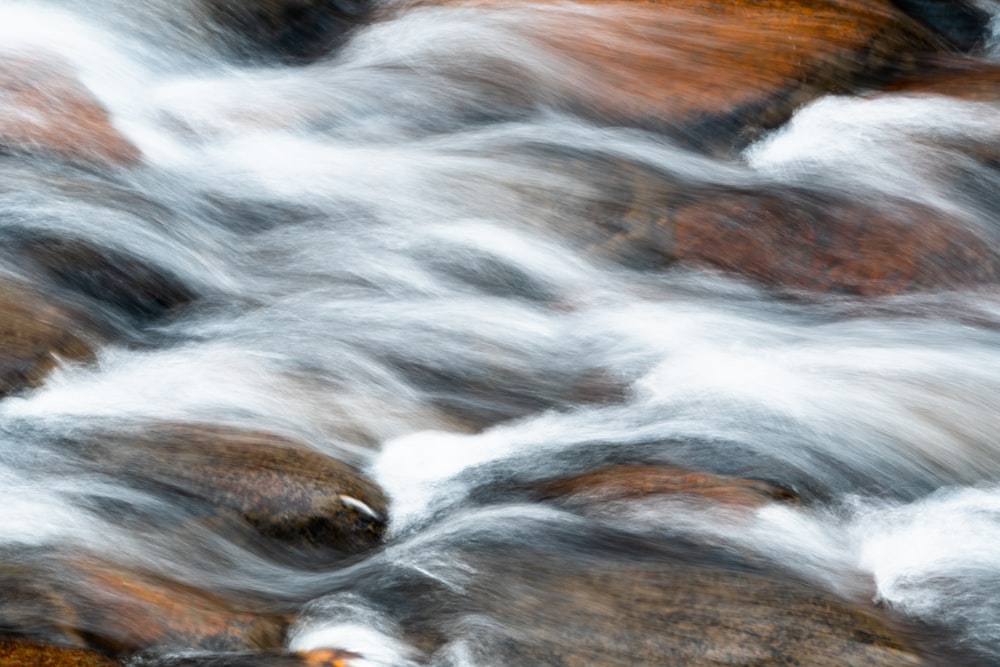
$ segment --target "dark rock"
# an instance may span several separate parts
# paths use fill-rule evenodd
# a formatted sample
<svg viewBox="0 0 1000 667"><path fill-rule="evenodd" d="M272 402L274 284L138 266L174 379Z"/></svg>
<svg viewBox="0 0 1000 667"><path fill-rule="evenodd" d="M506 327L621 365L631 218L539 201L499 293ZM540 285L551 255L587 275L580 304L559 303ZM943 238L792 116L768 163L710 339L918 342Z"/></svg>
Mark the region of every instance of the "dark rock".
<svg viewBox="0 0 1000 667"><path fill-rule="evenodd" d="M215 426L170 424L149 427L132 439L84 443L88 460L119 468L123 476L144 487L159 488L205 504L206 510L234 516L261 535L296 548L317 549L331 558L361 553L378 546L387 523L387 501L381 490L355 468L279 435L263 432Z"/></svg>
<svg viewBox="0 0 1000 667"><path fill-rule="evenodd" d="M231 34L230 45L239 56L253 60L272 59L295 63L307 62L323 56L338 46L345 40L352 29L367 20L373 5L372 0L204 0L209 16L224 30Z"/></svg>
<svg viewBox="0 0 1000 667"><path fill-rule="evenodd" d="M96 245L79 238L59 237L41 232L23 231L6 239L6 247L38 268L60 288L88 297L121 313L140 324L159 317L190 302L195 295L178 277L139 258L117 250Z"/></svg>
<svg viewBox="0 0 1000 667"><path fill-rule="evenodd" d="M0 52L0 147L13 151L55 156L77 162L117 165L136 164L141 158L141 153L131 142L115 129L107 111L85 86L77 80L70 66L51 54Z"/></svg>
<svg viewBox="0 0 1000 667"><path fill-rule="evenodd" d="M946 40L956 48L967 51L982 45L988 33L990 14L973 3L953 0L892 0L896 5Z"/></svg>
<svg viewBox="0 0 1000 667"><path fill-rule="evenodd" d="M33 643L20 640L0 640L0 663L6 667L115 667L116 663L101 654L77 648Z"/></svg>

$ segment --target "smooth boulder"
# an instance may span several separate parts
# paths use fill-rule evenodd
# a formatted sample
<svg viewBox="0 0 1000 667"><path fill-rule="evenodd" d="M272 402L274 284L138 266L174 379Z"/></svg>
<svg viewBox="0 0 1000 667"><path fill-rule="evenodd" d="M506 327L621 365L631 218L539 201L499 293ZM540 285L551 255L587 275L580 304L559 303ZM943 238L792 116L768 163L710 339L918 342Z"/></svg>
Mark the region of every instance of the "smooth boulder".
<svg viewBox="0 0 1000 667"><path fill-rule="evenodd" d="M354 467L283 436L262 431L198 424L160 424L146 426L137 435L104 437L95 434L75 444L90 462L117 469L123 479L145 489L182 498L185 504L196 503L204 514L233 518L258 536L276 544L275 554L283 544L297 556L314 550L328 562L367 551L379 545L385 529L388 515L387 499L379 487Z"/></svg>

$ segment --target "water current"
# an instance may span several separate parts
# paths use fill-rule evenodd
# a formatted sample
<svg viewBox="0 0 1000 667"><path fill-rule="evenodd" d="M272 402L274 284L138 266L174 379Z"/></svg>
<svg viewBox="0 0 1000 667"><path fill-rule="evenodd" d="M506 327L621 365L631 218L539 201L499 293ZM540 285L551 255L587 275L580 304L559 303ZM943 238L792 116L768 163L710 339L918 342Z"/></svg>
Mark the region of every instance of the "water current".
<svg viewBox="0 0 1000 667"><path fill-rule="evenodd" d="M619 91L596 51L562 49L558 30L611 51L655 60L663 27L647 21L663 5L494 2L387 4L327 55L305 64L250 58L219 46L222 34L193 0L4 2L0 2L0 59L46 57L65 64L141 158L110 163L81 148L83 158L15 146L0 155L0 279L35 320L68 324L93 353L57 349L54 367L0 399L0 575L10 595L0 607L2 635L97 649L135 664L232 664L331 647L352 653L351 666L805 664L1000 664L1000 300L993 277L944 281L959 259L907 254L906 234L945 219L944 234L976 239L959 258L989 264L1000 246L999 95L988 98L862 87L796 101L788 117L731 133L724 122L689 134L617 113L643 96ZM387 511L359 492L343 491L344 507L387 526L380 545L345 555L275 544L231 517L209 511L217 487L245 482L241 453L263 437L352 467L387 496ZM765 216L800 209L811 222L832 211L893 220L886 251L859 242L828 266L780 270L748 258L765 245L792 256L801 238L724 236L725 260L698 246L688 260L659 250L681 237L655 216L678 199L724 212L765 200ZM245 616L274 614L288 620L278 639L239 646L137 640L145 620L211 606L204 599ZM875 269L849 268L903 256L921 267L911 286ZM994 66L989 26L966 63ZM163 602L124 583L129 574L164 587ZM649 67L642 90L673 76ZM233 432L252 441L225 449Z"/></svg>

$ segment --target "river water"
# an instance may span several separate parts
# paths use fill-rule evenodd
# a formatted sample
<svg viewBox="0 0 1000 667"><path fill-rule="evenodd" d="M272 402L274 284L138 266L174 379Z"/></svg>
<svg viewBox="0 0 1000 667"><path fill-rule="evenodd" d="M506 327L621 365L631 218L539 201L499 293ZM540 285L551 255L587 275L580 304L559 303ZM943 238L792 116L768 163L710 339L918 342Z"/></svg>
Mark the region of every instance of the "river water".
<svg viewBox="0 0 1000 667"><path fill-rule="evenodd" d="M356 665L695 664L657 654L664 592L694 584L767 599L732 573L786 582L878 614L941 664L995 664L1000 647L1000 303L994 286L868 296L777 290L734 274L682 262L653 267L594 250L592 212L632 204L614 176L623 166L646 187L785 191L911 204L949 217L995 241L1000 171L954 146L997 139L997 104L937 96L821 97L727 157L696 151L649 129L602 123L544 100L573 67L520 30L528 10L465 6L413 8L359 29L337 53L306 67L243 63L215 49L212 30L191 20L192 2L0 2L0 40L7 51L53 53L69 63L143 157L138 166L93 168L14 153L0 157L0 233L6 238L78 239L168 275L190 299L166 316L141 317L97 306L92 315L115 332L89 362L64 361L37 387L0 400L0 545L12 563L76 552L243 600L255 608L295 613L283 645L296 651L335 646L361 655ZM209 522L172 522L186 508L181 499L139 484L79 442L101 442L109 449L163 423L204 424L272 432L358 467L383 488L390 501L387 542L373 553L330 567L272 558ZM526 490L541 482L613 466L666 465L765 482L795 498L745 507L664 493L642 498L543 503ZM712 590L700 614L714 615L755 613ZM12 254L3 275L29 282L40 278ZM708 620L682 631L692 642Z"/></svg>

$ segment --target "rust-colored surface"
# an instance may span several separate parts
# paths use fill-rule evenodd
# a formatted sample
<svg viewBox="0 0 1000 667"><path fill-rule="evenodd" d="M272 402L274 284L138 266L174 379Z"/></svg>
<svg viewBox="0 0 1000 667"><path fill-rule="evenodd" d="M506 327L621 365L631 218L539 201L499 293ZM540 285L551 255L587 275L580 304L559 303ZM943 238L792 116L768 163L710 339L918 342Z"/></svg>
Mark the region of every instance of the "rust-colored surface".
<svg viewBox="0 0 1000 667"><path fill-rule="evenodd" d="M140 151L113 127L108 111L76 77L70 66L49 54L0 51L0 146L14 151L54 155L76 161L117 164L134 164L141 159Z"/></svg>
<svg viewBox="0 0 1000 667"><path fill-rule="evenodd" d="M678 260L708 265L778 287L871 296L921 290L958 288L996 282L1000 272L997 257L989 243L960 220L911 204L900 203L896 208L868 206L862 203L788 197L771 194L730 194L707 198L679 209L670 223L673 244L669 252Z"/></svg>
<svg viewBox="0 0 1000 667"><path fill-rule="evenodd" d="M308 667L352 667L352 661L362 657L354 652L332 649L315 649L317 650L307 651L300 653L303 663Z"/></svg>
<svg viewBox="0 0 1000 667"><path fill-rule="evenodd" d="M736 141L750 129L773 126L787 118L797 106L825 92L844 92L911 68L914 54L933 52L943 48L932 35L886 0L732 0L721 2L690 0L651 2L620 0L571 4L503 2L488 0L452 0L443 4L480 7L522 17L515 29L551 52L558 77L544 86L547 102L614 121L678 130L697 142Z"/></svg>
<svg viewBox="0 0 1000 667"><path fill-rule="evenodd" d="M118 664L97 653L81 649L75 648L33 643L15 640L0 640L0 664L4 667L114 667Z"/></svg>
<svg viewBox="0 0 1000 667"><path fill-rule="evenodd" d="M792 493L763 481L739 478L696 471L668 465L615 465L570 477L562 478L544 484L538 489L542 498L567 500L577 503L587 503L644 498L655 495L672 494L681 495L723 506L752 509L775 500L787 501L796 499Z"/></svg>
<svg viewBox="0 0 1000 667"><path fill-rule="evenodd" d="M164 647L213 651L237 651L280 648L287 619L279 616L258 614L235 608L224 599L180 583L90 560L78 559L67 563L68 571L76 578L73 597L79 607L80 622L93 641L111 650L126 653L153 647Z"/></svg>
<svg viewBox="0 0 1000 667"><path fill-rule="evenodd" d="M929 62L926 69L920 73L898 79L883 88L885 92L912 94L941 95L969 101L978 101L993 102L1000 101L1000 63L954 56L938 58Z"/></svg>

